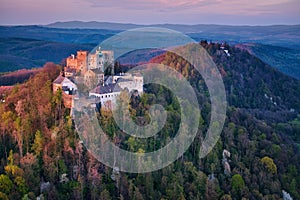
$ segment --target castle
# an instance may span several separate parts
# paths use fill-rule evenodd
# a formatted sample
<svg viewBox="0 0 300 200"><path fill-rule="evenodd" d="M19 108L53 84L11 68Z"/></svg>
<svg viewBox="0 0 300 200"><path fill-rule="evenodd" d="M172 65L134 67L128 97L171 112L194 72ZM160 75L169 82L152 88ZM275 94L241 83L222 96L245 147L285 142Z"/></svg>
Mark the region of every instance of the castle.
<svg viewBox="0 0 300 200"><path fill-rule="evenodd" d="M112 109L112 104L116 104L116 99L122 90L126 90L129 92L136 92L139 94L143 94L143 77L139 74L133 74L121 73L117 75L114 75L114 52L109 50L103 50L99 47L94 53L90 53L87 51L78 50L76 56L73 54L66 59L66 66L64 67L63 74L59 75L53 83L53 92L55 93L58 89L62 89L63 95L64 103L66 107L71 108L72 106L72 98L77 92L77 84L76 86L75 81L79 76L84 88L88 91L90 97L94 97L98 103L105 107ZM111 76L105 76L104 73L105 69L110 66L111 68Z"/></svg>
<svg viewBox="0 0 300 200"><path fill-rule="evenodd" d="M126 90L131 93L136 92L139 94L143 94L143 77L142 75L137 73L133 74L122 73L120 74L106 77L106 81L101 86L101 84L89 92L89 96L91 97L95 97L96 101L96 102L101 103L101 105L107 108L111 109L112 105L116 103L116 98L118 97L122 90Z"/></svg>
<svg viewBox="0 0 300 200"><path fill-rule="evenodd" d="M105 68L106 67L114 64L114 52L109 50L103 50L99 47L100 48L96 49L95 53L88 53L88 51L81 51L83 50L78 51L76 56L73 54L66 59L66 64L65 71L72 69L76 70L77 74L78 72L85 73L87 70L92 69L101 69L103 73Z"/></svg>
<svg viewBox="0 0 300 200"><path fill-rule="evenodd" d="M65 71L71 69L77 70L75 71L77 72L82 71L84 73L87 69L87 65L88 51L84 51L80 50L81 51L77 51L77 53L76 58L74 54L73 54L66 59L66 64Z"/></svg>

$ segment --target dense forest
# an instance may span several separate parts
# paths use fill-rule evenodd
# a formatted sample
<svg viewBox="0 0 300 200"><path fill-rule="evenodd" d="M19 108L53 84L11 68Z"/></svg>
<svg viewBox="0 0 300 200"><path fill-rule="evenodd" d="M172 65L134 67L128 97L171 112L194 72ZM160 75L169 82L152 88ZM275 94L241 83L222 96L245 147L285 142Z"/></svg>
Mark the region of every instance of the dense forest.
<svg viewBox="0 0 300 200"><path fill-rule="evenodd" d="M226 90L228 104L226 121L220 139L206 158L199 159L199 149L210 120L210 103L208 91L202 77L186 60L168 52L151 60L154 63L162 63L172 67L184 75L194 88L201 109L200 126L195 140L185 154L172 164L160 170L143 174L116 172L97 161L83 145L76 131L70 113L70 109L64 107L61 90L53 95L51 83L61 71L61 67L49 62L36 74L23 84L16 85L0 104L1 129L0 148L0 199L34 199L38 196L47 199L133 199L137 200L148 199L254 199L288 199L289 194L294 199L300 199L300 137L300 82L275 70L247 52L224 44L222 46L230 52L230 57L221 49L221 44L203 42L199 43L207 50L217 65L223 77ZM145 93L141 96L132 96L130 103L131 117L138 123L149 123L149 106L153 104L162 104L168 113L165 125L156 138L142 139L130 137L121 131L114 121L110 110L99 109L98 120L112 141L119 144L121 148L135 152L146 152L158 149L165 145L174 137L180 121L178 102L169 90L160 85L145 85ZM122 94L118 102L122 103Z"/></svg>

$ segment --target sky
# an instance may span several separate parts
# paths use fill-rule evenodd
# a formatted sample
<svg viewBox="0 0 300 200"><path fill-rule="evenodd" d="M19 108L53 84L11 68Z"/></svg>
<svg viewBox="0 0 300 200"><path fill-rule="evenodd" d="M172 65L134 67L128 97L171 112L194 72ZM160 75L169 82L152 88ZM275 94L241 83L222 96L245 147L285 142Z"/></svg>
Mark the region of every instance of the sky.
<svg viewBox="0 0 300 200"><path fill-rule="evenodd" d="M144 24L159 24L163 23L182 24L217 24L240 25L262 25L285 24L300 24L300 0L49 0L0 0L0 25L8 25L47 24L59 21L74 21L72 20L87 21L114 22Z"/></svg>

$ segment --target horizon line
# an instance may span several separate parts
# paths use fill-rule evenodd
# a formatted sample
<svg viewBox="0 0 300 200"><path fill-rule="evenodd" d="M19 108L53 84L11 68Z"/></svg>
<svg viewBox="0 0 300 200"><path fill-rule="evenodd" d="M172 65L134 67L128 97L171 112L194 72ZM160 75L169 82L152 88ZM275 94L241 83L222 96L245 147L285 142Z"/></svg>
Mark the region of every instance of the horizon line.
<svg viewBox="0 0 300 200"><path fill-rule="evenodd" d="M56 21L48 23L32 23L12 24L2 24L1 22L0 26L48 26L57 23L68 23L72 22L76 23L108 23L115 24L130 25L145 26L149 26L154 25L152 26L159 25L180 25L189 26L206 25L225 26L253 26L251 27L259 26L263 27L264 26L295 26L300 25L300 23L283 23L257 24L233 24L227 23L229 24L213 23L195 23L191 24L187 23L143 23L121 22L105 21L97 21L93 20L89 21L73 20L69 20L71 21Z"/></svg>

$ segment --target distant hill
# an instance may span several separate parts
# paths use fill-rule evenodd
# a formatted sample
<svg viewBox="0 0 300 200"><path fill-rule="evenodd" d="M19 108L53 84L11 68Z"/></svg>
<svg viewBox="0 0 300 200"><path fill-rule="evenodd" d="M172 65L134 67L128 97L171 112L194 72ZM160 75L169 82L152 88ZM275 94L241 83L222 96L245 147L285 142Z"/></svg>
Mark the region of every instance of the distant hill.
<svg viewBox="0 0 300 200"><path fill-rule="evenodd" d="M245 43L241 44L238 44L234 46L242 50L247 50L251 54L257 57L269 65L282 72L283 73L293 77L300 80L300 49L294 49L283 47L267 45L251 43ZM165 52L164 51L155 49L143 49L130 52L120 57L118 60L122 65L135 65L147 62L149 60Z"/></svg>
<svg viewBox="0 0 300 200"><path fill-rule="evenodd" d="M24 68L30 68L42 66L45 62L50 61L58 63L70 54L82 49L87 50L91 50L104 40L118 33L123 30L134 28L154 26L173 29L186 33L196 41L205 40L217 42L226 42L230 44L253 43L258 45L248 45L247 49L251 49L252 53L272 66L289 75L299 78L299 61L300 37L300 25L255 26L236 26L214 25L186 25L168 24L146 25L127 24L100 22L87 22L73 21L71 22L59 22L44 26L0 26L0 72L12 71ZM123 62L129 64L133 62L137 63L146 60L151 57L150 53L146 58L139 57L133 59L135 52L126 56L132 59L129 63L125 58L121 58Z"/></svg>
<svg viewBox="0 0 300 200"><path fill-rule="evenodd" d="M156 49L139 49L141 50L136 50L123 55L116 60L119 61L121 65L135 65L139 64L146 63L153 58L160 55L165 52L164 50Z"/></svg>
<svg viewBox="0 0 300 200"><path fill-rule="evenodd" d="M46 62L50 62L61 63L62 60L78 50L91 50L95 45L79 44L69 44L65 43L44 41L31 39L17 38L0 38L0 72L4 72L13 71L21 69L29 69L43 66Z"/></svg>
<svg viewBox="0 0 300 200"><path fill-rule="evenodd" d="M74 29L78 28L83 29L98 29L117 30L124 30L143 27L145 26L141 25L140 25L128 23L118 23L102 22L92 21L88 22L76 21L70 21L66 22L57 22L46 25L45 27L54 28L69 28Z"/></svg>
<svg viewBox="0 0 300 200"><path fill-rule="evenodd" d="M74 21L70 21L68 22L57 22L44 26L49 28L80 29L103 29L119 31L122 30L126 30L134 28L151 27L156 27L167 28L179 31L187 34L193 38L197 40L205 39L221 41L242 42L257 42L266 44L283 45L288 45L292 43L294 47L295 45L300 48L300 25L283 25L261 26L242 26L220 25L213 25L201 24L193 25L171 24L158 24L146 25L128 24L118 23L98 22L94 21L90 22Z"/></svg>
<svg viewBox="0 0 300 200"><path fill-rule="evenodd" d="M50 28L39 26L0 26L0 38L23 38L39 40L58 42L69 43L84 44L88 43L89 44L93 44L97 45L98 44L105 39L106 39L119 32L120 31L93 29L68 29L54 28Z"/></svg>
<svg viewBox="0 0 300 200"><path fill-rule="evenodd" d="M266 26L239 26L217 25L187 25L165 24L143 25L126 24L94 22L61 22L43 26L0 26L0 38L8 37L29 38L41 40L70 43L94 43L98 44L104 40L124 30L127 30L132 28L151 27L157 27L173 29L185 33L197 41L204 39L209 40L222 42L223 41L229 42L233 44L240 43L258 43L281 46L292 48L300 48L300 25L288 25Z"/></svg>
<svg viewBox="0 0 300 200"><path fill-rule="evenodd" d="M275 68L284 73L300 80L300 49L293 49L285 47L281 47L277 46L267 45L251 43L246 43L248 44L240 44L236 45L236 47L247 50L250 53L256 56L268 64Z"/></svg>

